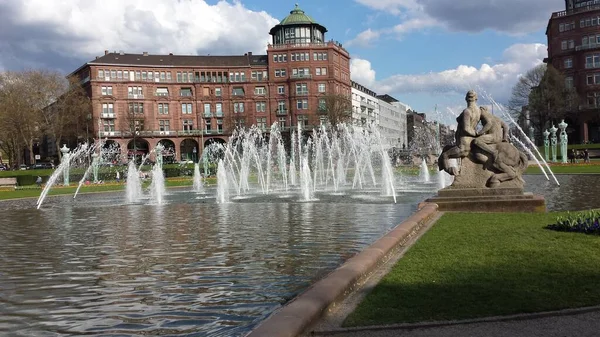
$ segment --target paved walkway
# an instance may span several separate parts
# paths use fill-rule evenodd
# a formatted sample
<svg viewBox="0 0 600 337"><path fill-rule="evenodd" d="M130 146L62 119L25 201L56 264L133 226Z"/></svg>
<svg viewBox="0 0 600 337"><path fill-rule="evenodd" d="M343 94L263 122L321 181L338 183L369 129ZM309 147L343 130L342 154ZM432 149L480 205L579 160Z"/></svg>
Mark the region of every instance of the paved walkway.
<svg viewBox="0 0 600 337"><path fill-rule="evenodd" d="M314 334L314 336L359 337L389 337L393 336L412 337L448 337L452 336L469 337L481 336L492 337L583 337L600 336L600 308L592 311L567 314L560 314L527 319L520 318L514 320L460 324L432 327L419 327L411 329L406 328L376 329L357 331L348 331L342 332L324 331Z"/></svg>

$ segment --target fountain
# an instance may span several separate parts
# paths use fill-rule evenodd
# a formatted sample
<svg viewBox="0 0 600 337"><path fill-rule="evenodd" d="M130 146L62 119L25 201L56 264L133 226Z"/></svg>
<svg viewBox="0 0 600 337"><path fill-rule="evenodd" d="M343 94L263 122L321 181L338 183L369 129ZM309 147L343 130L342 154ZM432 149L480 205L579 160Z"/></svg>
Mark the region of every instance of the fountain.
<svg viewBox="0 0 600 337"><path fill-rule="evenodd" d="M225 166L223 160L219 160L218 164L217 175L217 193L216 198L217 202L223 204L229 202L229 187L227 174Z"/></svg>
<svg viewBox="0 0 600 337"><path fill-rule="evenodd" d="M193 190L197 193L203 193L203 187L202 178L200 173L199 164L195 162L194 166L193 183Z"/></svg>
<svg viewBox="0 0 600 337"><path fill-rule="evenodd" d="M131 160L128 165L126 187L126 199L128 203L136 203L141 199L142 195L142 189L140 175L133 160Z"/></svg>
<svg viewBox="0 0 600 337"><path fill-rule="evenodd" d="M430 175L428 167L426 163L426 159L424 158L423 158L420 165L419 176L419 180L425 182L429 182L430 180Z"/></svg>
<svg viewBox="0 0 600 337"><path fill-rule="evenodd" d="M151 176L152 180L149 188L150 192L150 196L152 201L157 204L163 204L165 192L166 192L165 187L165 181L162 166L157 162L153 167L151 172Z"/></svg>

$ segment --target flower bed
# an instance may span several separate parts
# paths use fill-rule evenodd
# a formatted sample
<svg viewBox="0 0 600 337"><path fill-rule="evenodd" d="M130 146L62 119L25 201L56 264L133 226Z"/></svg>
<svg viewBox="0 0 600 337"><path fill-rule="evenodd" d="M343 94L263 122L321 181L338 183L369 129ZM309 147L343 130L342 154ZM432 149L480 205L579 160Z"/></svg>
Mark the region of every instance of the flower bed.
<svg viewBox="0 0 600 337"><path fill-rule="evenodd" d="M571 214L570 212L565 217L559 216L556 223L548 225L545 228L558 231L571 232L576 232L588 234L600 235L600 210L591 210L593 211L588 211Z"/></svg>

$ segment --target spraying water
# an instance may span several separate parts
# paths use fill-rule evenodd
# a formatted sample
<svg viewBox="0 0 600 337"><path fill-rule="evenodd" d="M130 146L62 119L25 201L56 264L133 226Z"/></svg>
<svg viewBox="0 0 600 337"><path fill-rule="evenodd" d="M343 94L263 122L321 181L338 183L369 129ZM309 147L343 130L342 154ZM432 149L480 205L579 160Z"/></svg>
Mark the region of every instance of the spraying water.
<svg viewBox="0 0 600 337"><path fill-rule="evenodd" d="M217 202L221 204L229 202L229 186L228 182L226 169L223 160L219 160L217 171L217 199L216 197Z"/></svg>
<svg viewBox="0 0 600 337"><path fill-rule="evenodd" d="M202 193L203 191L203 185L202 178L200 173L199 164L195 162L194 166L193 185L193 190L198 193Z"/></svg>
<svg viewBox="0 0 600 337"><path fill-rule="evenodd" d="M424 157L421 162L419 173L419 177L421 181L426 182L430 182L430 175L429 170Z"/></svg>
<svg viewBox="0 0 600 337"><path fill-rule="evenodd" d="M152 173L152 181L150 186L151 198L156 204L163 204L165 192L166 192L165 187L165 181L163 171L160 165L157 164L153 166Z"/></svg>
<svg viewBox="0 0 600 337"><path fill-rule="evenodd" d="M132 203L138 202L142 196L142 188L139 173L133 160L128 163L127 177L126 188L126 198L127 202Z"/></svg>

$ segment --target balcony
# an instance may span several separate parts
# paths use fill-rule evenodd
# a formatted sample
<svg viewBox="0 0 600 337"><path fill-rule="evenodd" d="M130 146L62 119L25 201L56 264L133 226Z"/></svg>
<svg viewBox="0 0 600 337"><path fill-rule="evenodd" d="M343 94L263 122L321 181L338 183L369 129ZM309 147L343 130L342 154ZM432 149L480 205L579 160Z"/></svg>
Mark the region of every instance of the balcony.
<svg viewBox="0 0 600 337"><path fill-rule="evenodd" d="M552 18L558 18L577 13L583 12L600 9L600 4L596 4L592 5L584 6L577 8L572 9L574 10L562 11L552 13Z"/></svg>
<svg viewBox="0 0 600 337"><path fill-rule="evenodd" d="M276 115L287 115L288 111L288 109L277 109L276 111Z"/></svg>
<svg viewBox="0 0 600 337"><path fill-rule="evenodd" d="M142 94L130 94L132 93L128 94L128 98L131 99L143 99L144 97L144 95Z"/></svg>
<svg viewBox="0 0 600 337"><path fill-rule="evenodd" d="M105 112L101 113L101 118L115 118L115 113L113 112Z"/></svg>
<svg viewBox="0 0 600 337"><path fill-rule="evenodd" d="M580 45L575 47L575 50L578 51L589 50L596 49L600 48L600 44L587 44L585 45Z"/></svg>
<svg viewBox="0 0 600 337"><path fill-rule="evenodd" d="M308 90L298 90L300 91L296 91L296 95L299 96L306 96L310 93L309 92Z"/></svg>
<svg viewBox="0 0 600 337"><path fill-rule="evenodd" d="M155 92L155 96L160 97L168 97L169 95L169 93L159 92Z"/></svg>
<svg viewBox="0 0 600 337"><path fill-rule="evenodd" d="M177 131L177 135L180 136L201 136L202 134L202 130L180 130L182 131Z"/></svg>
<svg viewBox="0 0 600 337"><path fill-rule="evenodd" d="M312 75L310 74L292 74L291 77L291 79L311 79L312 77Z"/></svg>
<svg viewBox="0 0 600 337"><path fill-rule="evenodd" d="M101 137L121 137L121 132L119 131L101 131L100 134Z"/></svg>
<svg viewBox="0 0 600 337"><path fill-rule="evenodd" d="M213 116L214 115L210 112L204 112L203 115L204 118L212 118Z"/></svg>
<svg viewBox="0 0 600 337"><path fill-rule="evenodd" d="M224 113L223 115L223 111L216 111L215 114L216 117L223 117Z"/></svg>

